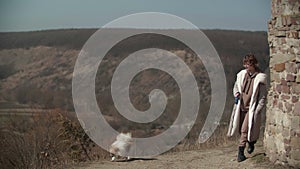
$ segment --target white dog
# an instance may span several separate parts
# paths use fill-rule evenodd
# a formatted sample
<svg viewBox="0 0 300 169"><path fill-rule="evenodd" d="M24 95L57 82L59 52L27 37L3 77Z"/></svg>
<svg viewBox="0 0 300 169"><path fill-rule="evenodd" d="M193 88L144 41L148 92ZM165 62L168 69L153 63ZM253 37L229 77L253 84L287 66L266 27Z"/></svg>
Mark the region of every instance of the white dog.
<svg viewBox="0 0 300 169"><path fill-rule="evenodd" d="M113 142L109 150L110 154L112 158L111 161L115 161L116 160L120 157L124 157L128 153L133 141L132 136L131 138L131 133L121 133L116 137L116 141ZM127 157L127 160L131 159L129 158L131 157Z"/></svg>

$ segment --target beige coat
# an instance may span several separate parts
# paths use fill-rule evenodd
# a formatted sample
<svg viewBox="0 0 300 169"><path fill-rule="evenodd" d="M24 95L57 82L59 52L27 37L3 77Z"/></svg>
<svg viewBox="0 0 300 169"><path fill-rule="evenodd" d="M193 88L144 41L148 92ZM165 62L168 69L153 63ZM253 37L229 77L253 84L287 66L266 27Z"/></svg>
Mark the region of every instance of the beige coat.
<svg viewBox="0 0 300 169"><path fill-rule="evenodd" d="M256 141L259 137L260 128L261 122L261 111L264 105L265 105L266 95L266 74L262 73L258 73L255 78L254 80L253 87L253 92L251 98L250 104L249 105L248 134L248 141ZM240 108L241 104L240 99L236 105L235 103L232 113L231 117L228 131L227 136L231 136L240 129ZM247 72L246 70L242 70L237 74L237 78L234 86L233 93L233 94L238 93L236 92L242 93L243 83L245 76Z"/></svg>

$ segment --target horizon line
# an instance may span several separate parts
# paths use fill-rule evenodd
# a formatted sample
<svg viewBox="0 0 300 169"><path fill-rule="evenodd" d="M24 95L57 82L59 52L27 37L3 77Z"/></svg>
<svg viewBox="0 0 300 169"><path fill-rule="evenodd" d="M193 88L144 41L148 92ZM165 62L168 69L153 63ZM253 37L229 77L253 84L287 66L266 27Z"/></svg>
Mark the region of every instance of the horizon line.
<svg viewBox="0 0 300 169"><path fill-rule="evenodd" d="M232 31L236 31L253 32L267 32L267 30L248 30L236 29L218 28L202 28L196 29L178 28L141 28L123 27L103 27L99 28L93 27L79 27L77 28L61 28L37 29L22 30L10 31L2 31L1 29L0 33L23 33L36 32L51 31L68 30L91 30L108 29L129 29L152 30L217 30Z"/></svg>

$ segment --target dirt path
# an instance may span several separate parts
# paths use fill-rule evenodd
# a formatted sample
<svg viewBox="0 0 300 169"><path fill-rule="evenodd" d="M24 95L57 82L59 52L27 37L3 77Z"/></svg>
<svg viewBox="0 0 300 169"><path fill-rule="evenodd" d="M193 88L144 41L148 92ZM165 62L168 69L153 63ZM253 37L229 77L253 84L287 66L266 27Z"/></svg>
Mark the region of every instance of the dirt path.
<svg viewBox="0 0 300 169"><path fill-rule="evenodd" d="M235 146L230 146L213 149L198 150L170 153L158 156L153 159L138 159L126 162L119 162L101 161L81 164L80 166L73 167L71 168L78 169L203 169L266 169L280 169L284 168L286 169L289 167L285 167L271 164L267 159L264 154L262 143L258 143L254 152L250 155L246 153L246 155L248 158L246 161L239 163L236 160L237 151Z"/></svg>

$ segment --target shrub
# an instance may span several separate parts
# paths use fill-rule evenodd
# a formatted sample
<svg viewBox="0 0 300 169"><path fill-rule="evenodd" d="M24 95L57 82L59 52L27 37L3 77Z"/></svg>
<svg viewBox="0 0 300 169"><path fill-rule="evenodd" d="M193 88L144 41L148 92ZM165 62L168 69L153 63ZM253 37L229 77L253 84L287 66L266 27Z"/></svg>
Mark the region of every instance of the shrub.
<svg viewBox="0 0 300 169"><path fill-rule="evenodd" d="M109 157L109 153L98 147L93 143L72 115L64 111L58 110L54 110L49 112L32 113L31 117L27 115L18 118L12 115L9 122L0 130L0 165L2 169L23 168L64 168L65 165L72 163Z"/></svg>

